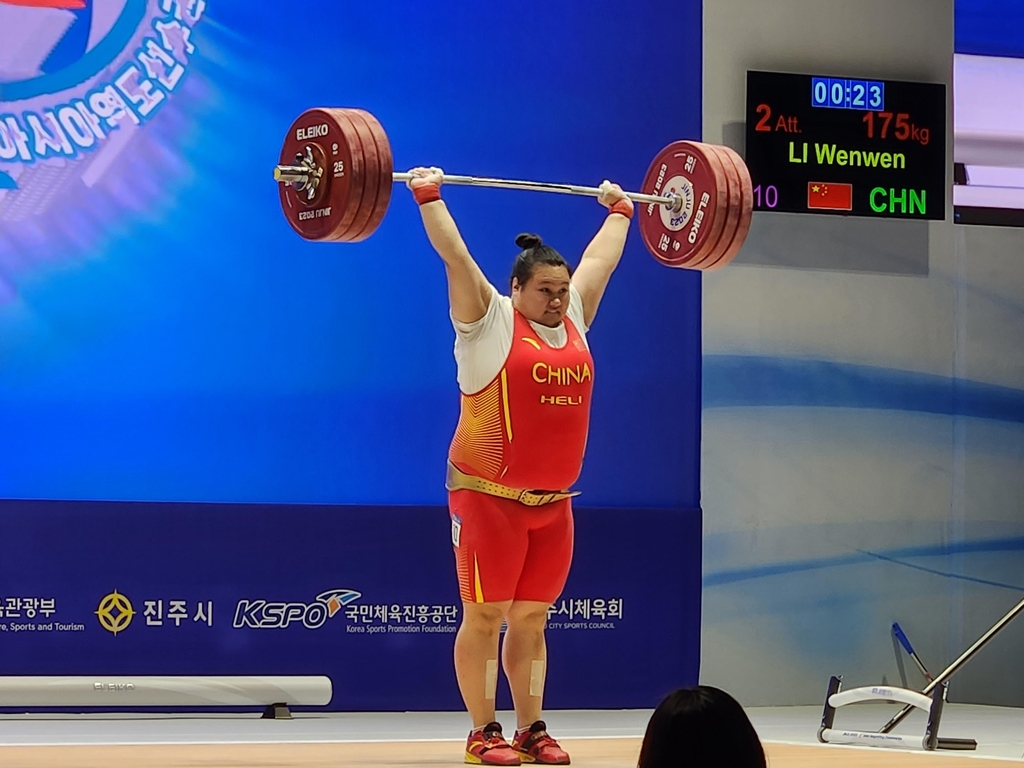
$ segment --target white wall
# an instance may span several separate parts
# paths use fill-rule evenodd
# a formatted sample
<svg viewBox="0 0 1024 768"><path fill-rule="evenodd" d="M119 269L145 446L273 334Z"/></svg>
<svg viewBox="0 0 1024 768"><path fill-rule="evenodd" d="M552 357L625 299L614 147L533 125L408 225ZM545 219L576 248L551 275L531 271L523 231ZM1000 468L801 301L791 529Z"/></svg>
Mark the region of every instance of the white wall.
<svg viewBox="0 0 1024 768"><path fill-rule="evenodd" d="M922 680L894 651L889 626L898 620L932 671L939 670L1024 595L1024 419L962 416L964 398L993 410L991 384L1007 387L1007 398L1024 397L1024 231L954 227L947 193L947 221L929 223L758 213L738 262L703 279L704 388L702 490L705 525L703 681L733 691L746 705L820 703L830 674L844 674L849 684ZM952 83L953 0L704 0L704 141L738 144L742 133L746 69L855 77ZM951 699L1024 705L1023 618L953 679ZM859 249L866 257L861 265L841 270L829 258L836 248ZM947 158L952 161L952 113L947 116Z"/></svg>

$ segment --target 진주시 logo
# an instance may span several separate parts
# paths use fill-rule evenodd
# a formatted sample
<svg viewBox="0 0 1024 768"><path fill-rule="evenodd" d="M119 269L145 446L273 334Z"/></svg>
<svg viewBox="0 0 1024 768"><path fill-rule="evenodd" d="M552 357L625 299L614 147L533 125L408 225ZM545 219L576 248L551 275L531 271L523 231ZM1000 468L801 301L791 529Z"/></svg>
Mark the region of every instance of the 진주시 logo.
<svg viewBox="0 0 1024 768"><path fill-rule="evenodd" d="M95 613L101 626L116 636L120 632L124 631L130 624L135 613L130 599L114 590L109 594L103 597Z"/></svg>
<svg viewBox="0 0 1024 768"><path fill-rule="evenodd" d="M335 616L344 606L357 600L362 596L360 592L347 589L332 589L317 595L314 601L309 603L297 602L273 602L261 599L252 600L242 599L237 604L233 622L233 628L285 628L294 623L300 623L308 629L316 629L324 625L328 618Z"/></svg>

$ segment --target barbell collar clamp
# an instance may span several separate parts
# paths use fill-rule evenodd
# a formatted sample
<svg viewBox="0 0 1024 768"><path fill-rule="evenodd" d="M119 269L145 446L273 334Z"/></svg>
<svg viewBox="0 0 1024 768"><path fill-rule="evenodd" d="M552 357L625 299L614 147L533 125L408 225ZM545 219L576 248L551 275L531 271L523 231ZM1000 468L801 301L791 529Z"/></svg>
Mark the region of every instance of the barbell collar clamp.
<svg viewBox="0 0 1024 768"><path fill-rule="evenodd" d="M275 181L286 184L294 184L300 187L305 186L310 177L310 168L303 166L283 165L279 165L275 167L273 174Z"/></svg>

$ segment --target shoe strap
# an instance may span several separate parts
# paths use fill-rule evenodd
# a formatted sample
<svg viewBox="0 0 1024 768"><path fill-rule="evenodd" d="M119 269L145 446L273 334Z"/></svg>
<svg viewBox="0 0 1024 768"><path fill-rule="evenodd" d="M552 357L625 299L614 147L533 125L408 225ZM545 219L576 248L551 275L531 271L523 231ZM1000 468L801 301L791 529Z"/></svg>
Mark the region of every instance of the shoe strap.
<svg viewBox="0 0 1024 768"><path fill-rule="evenodd" d="M482 751L488 751L494 749L499 749L503 747L511 748L507 741L504 737L500 728L496 729L485 729L481 735L483 742Z"/></svg>
<svg viewBox="0 0 1024 768"><path fill-rule="evenodd" d="M544 730L530 732L520 745L520 749L527 752L538 751L544 747L552 744L558 746L557 741Z"/></svg>
<svg viewBox="0 0 1024 768"><path fill-rule="evenodd" d="M512 749L511 745L501 737L496 737L486 741L481 748L481 753L488 752L493 750Z"/></svg>

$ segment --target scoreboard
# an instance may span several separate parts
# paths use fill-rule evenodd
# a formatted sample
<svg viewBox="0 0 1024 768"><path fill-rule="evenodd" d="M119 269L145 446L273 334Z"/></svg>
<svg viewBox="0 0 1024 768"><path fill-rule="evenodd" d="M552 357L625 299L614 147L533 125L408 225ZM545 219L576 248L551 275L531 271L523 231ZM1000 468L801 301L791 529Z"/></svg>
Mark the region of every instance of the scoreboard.
<svg viewBox="0 0 1024 768"><path fill-rule="evenodd" d="M944 220L947 183L946 160L946 96L944 84L849 79L754 71L747 71L746 162L754 185L754 210Z"/></svg>

